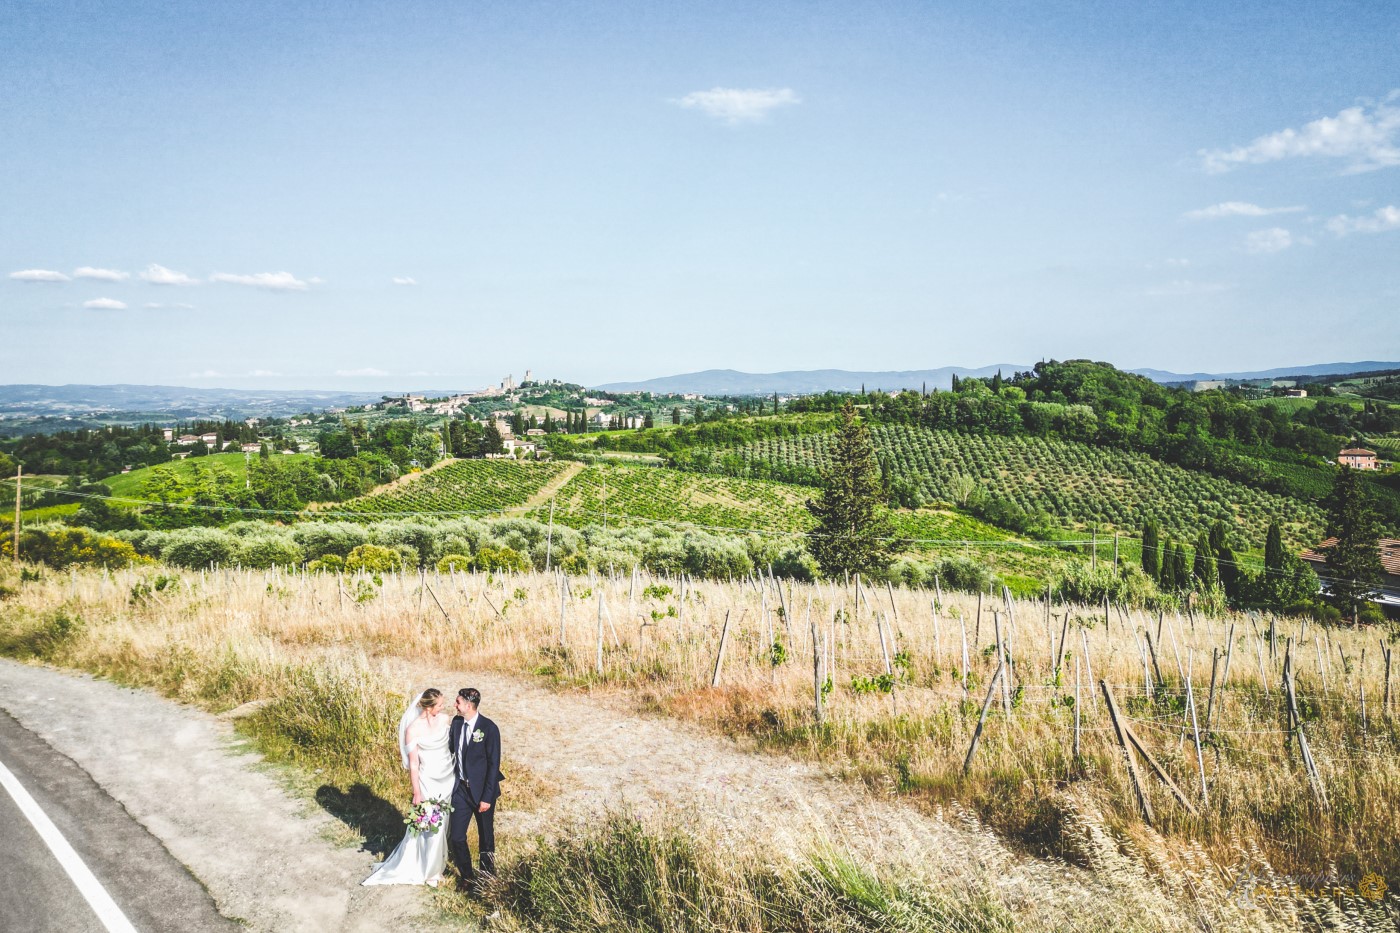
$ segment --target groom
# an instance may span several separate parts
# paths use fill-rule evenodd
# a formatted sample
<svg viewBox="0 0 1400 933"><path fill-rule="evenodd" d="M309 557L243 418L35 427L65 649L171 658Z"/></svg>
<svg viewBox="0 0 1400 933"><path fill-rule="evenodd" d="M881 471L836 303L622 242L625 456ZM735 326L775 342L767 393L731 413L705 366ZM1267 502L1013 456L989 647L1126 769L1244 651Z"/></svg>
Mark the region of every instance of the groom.
<svg viewBox="0 0 1400 933"><path fill-rule="evenodd" d="M499 730L493 721L478 713L482 694L475 688L462 688L454 701L457 714L450 725L449 740L456 777L451 803L453 810L449 823L449 850L464 887L476 878L466 838L467 826L474 816L477 822L481 873L488 875L494 874L494 808L503 776L499 770L501 751Z"/></svg>

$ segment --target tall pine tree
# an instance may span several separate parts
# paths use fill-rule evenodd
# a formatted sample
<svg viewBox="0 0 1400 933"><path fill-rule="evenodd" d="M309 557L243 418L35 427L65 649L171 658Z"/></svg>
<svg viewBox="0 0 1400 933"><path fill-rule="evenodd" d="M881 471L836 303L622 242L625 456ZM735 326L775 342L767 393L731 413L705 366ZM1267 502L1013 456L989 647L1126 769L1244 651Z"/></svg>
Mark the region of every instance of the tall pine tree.
<svg viewBox="0 0 1400 933"><path fill-rule="evenodd" d="M830 466L824 472L825 485L819 497L806 504L819 523L812 534L809 548L825 576L832 577L848 572L877 577L883 574L893 557L888 539L892 534L892 526L883 508L880 470L868 429L856 415L853 405L848 401L841 411L841 420L831 452Z"/></svg>
<svg viewBox="0 0 1400 933"><path fill-rule="evenodd" d="M1335 545L1326 550L1328 586L1331 601L1342 611L1355 617L1358 610L1375 595L1383 574L1379 550L1379 522L1358 472L1346 467L1340 467L1328 503L1327 534L1337 539Z"/></svg>

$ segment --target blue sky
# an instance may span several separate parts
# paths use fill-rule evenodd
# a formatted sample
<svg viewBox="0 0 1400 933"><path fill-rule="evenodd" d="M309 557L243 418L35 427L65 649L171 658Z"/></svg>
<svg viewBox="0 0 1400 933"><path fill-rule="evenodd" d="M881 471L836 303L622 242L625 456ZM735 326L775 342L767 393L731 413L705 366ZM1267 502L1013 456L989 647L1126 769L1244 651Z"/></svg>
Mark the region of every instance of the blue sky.
<svg viewBox="0 0 1400 933"><path fill-rule="evenodd" d="M0 14L0 381L153 383L261 387L468 388L523 371L592 383L703 369L904 369L1080 357L1184 371L1258 368L1337 360L1400 358L1400 7L1386 3L590 3L11 3Z"/></svg>

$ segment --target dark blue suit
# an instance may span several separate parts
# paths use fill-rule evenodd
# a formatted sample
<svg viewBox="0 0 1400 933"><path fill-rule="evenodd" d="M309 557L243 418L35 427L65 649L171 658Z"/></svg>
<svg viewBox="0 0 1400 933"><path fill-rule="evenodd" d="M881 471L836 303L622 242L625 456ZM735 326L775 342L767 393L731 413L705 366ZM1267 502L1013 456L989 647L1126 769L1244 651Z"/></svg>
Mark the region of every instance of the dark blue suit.
<svg viewBox="0 0 1400 933"><path fill-rule="evenodd" d="M453 812L449 821L449 850L462 878L467 881L474 877L470 852L466 840L467 827L472 818L477 820L481 870L487 873L494 873L494 814L503 776L500 771L501 749L499 729L493 721L478 714L473 734L464 734L465 720L459 715L452 720L449 733L449 742L457 778L452 797ZM484 802L493 805L484 812L479 812L479 804Z"/></svg>

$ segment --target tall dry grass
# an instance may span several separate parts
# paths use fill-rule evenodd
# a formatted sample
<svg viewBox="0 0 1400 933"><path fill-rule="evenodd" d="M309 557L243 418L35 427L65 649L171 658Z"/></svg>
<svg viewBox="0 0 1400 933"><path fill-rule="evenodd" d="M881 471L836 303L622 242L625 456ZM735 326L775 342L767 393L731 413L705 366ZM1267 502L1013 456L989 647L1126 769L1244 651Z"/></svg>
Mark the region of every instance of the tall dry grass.
<svg viewBox="0 0 1400 933"><path fill-rule="evenodd" d="M459 664L531 673L560 687L616 694L655 710L750 738L761 746L832 764L873 786L931 808L963 807L1028 850L1102 873L1127 857L1203 926L1218 926L1244 891L1273 890L1265 915L1282 924L1328 925L1328 911L1395 913L1396 899L1294 897L1288 885L1352 884L1370 872L1400 887L1394 813L1400 801L1400 744L1381 655L1386 633L1237 616L1207 619L1015 601L972 596L830 584L716 583L639 578L565 578L546 574L349 577L259 571L41 573L41 580L18 584L0 611L0 651L77 667L217 709L260 698L274 701L253 719L285 759L309 765L326 759L318 747L352 750L348 772L390 775L383 758L385 717L402 702L386 663ZM1199 813L1192 816L1140 765L1154 821L1144 821L1097 682L1106 681L1132 728ZM1291 653L1305 731L1321 774L1326 803L1316 799L1287 728L1281 688L1283 658ZM325 708L346 710L343 722L302 725L287 716L311 677L324 680ZM964 775L964 760L1000 655L1013 664L1008 691L995 690L975 757ZM1184 696L1190 677L1203 748L1199 760ZM815 722L814 655L827 689L822 723ZM718 687L712 681L726 616L729 621ZM1073 754L1075 709L1080 717L1080 754ZM546 845L533 858L564 858ZM1212 650L1221 653L1211 694Z"/></svg>

